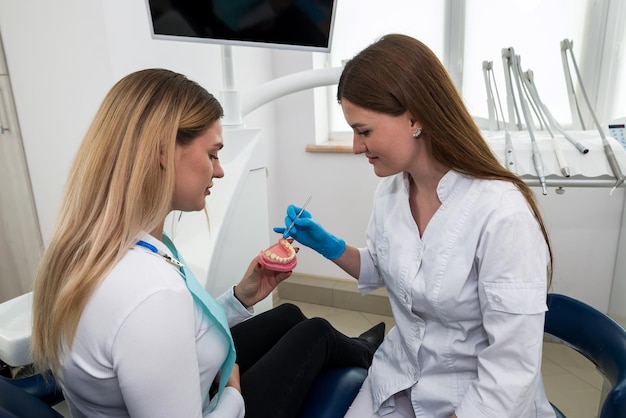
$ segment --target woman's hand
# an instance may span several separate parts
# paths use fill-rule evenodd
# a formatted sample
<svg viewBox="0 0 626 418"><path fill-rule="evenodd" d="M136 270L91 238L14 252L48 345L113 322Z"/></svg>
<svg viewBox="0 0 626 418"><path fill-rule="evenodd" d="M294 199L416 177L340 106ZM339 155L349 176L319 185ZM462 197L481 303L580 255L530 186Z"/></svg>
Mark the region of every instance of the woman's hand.
<svg viewBox="0 0 626 418"><path fill-rule="evenodd" d="M239 367L237 363L234 363L230 378L226 381L226 387L231 386L238 390L241 394ZM221 373L219 370L214 379L210 388L209 393L210 397L212 398L216 396L218 392L219 385Z"/></svg>
<svg viewBox="0 0 626 418"><path fill-rule="evenodd" d="M265 268L259 261L257 255L251 262L243 278L235 287L234 291L237 299L248 306L252 306L266 297L283 281L290 277L293 272L279 272ZM298 252L299 248L295 247L295 251ZM293 238L288 240L292 242Z"/></svg>
<svg viewBox="0 0 626 418"><path fill-rule="evenodd" d="M241 394L240 378L239 367L237 363L235 363L233 367L233 369L231 375L226 384L226 387L232 387L239 391Z"/></svg>

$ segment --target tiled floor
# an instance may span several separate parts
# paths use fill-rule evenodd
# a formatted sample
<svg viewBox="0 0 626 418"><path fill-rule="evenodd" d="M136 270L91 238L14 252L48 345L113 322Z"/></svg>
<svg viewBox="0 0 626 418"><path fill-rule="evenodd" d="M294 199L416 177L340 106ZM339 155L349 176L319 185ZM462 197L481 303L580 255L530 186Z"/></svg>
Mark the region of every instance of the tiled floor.
<svg viewBox="0 0 626 418"><path fill-rule="evenodd" d="M542 372L548 398L569 418L595 418L598 414L598 407L604 378L597 372L592 364L579 354L569 348L557 343L546 341L544 345L544 351ZM318 316L326 318L339 330L349 336L355 336L379 322L385 321L387 332L395 323L392 317L348 310L322 305L318 305L297 301L278 299L277 304L288 302L298 305L308 317Z"/></svg>

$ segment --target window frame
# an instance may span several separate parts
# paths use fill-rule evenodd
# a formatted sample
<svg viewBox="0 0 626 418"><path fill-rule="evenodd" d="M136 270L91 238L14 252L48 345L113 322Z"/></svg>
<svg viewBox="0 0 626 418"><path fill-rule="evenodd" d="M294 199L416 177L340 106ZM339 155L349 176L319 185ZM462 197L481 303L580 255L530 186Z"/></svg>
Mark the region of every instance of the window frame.
<svg viewBox="0 0 626 418"><path fill-rule="evenodd" d="M612 88L625 68L620 68L619 57L614 51L619 47L624 54L625 42L622 38L626 32L622 24L626 19L626 3L607 0L596 0L589 4L587 26L595 28L605 28L605 31L587 31L587 35L581 41L582 57L576 57L577 63L581 63L580 70L585 90L588 94L593 109L601 123L608 121L612 111L617 102L617 89ZM459 91L463 91L464 47L466 12L466 0L444 0L444 37L442 61ZM318 96L326 102L326 115L318 114L320 118L325 117L325 133L317 136L317 146L328 142L332 149L338 145L351 146L352 135L351 131L332 131L332 107L335 103L336 85L326 87L325 93ZM593 130L593 118L586 105L582 104L584 125ZM579 102L583 100L579 94L580 88L575 80ZM326 62L331 63L331 52ZM569 128L566 124L564 128Z"/></svg>

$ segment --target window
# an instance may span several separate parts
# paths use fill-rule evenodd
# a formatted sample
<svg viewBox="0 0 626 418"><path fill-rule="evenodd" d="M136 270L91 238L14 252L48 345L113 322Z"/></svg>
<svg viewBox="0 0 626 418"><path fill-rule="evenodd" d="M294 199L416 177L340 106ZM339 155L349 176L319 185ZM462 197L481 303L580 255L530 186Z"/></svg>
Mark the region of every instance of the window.
<svg viewBox="0 0 626 418"><path fill-rule="evenodd" d="M482 72L482 61L493 61L493 68L502 107L506 115L504 68L501 52L503 48L513 47L516 54L520 56L520 63L523 71L532 70L536 87L542 101L561 125L566 126L572 124L561 56L560 42L566 39L573 41L574 54L580 67L582 45L585 35L585 23L589 0L517 0L513 1L491 0L466 0L466 11L462 95L471 115L487 118L486 90Z"/></svg>
<svg viewBox="0 0 626 418"><path fill-rule="evenodd" d="M606 46L603 51L602 66L604 70L600 78L599 89L608 93L605 98L600 98L599 103L599 107L602 114L606 115L609 122L615 119L626 117L626 6L626 2L620 1L612 1L607 12L608 15L606 27Z"/></svg>
<svg viewBox="0 0 626 418"><path fill-rule="evenodd" d="M483 61L492 61L498 91L503 110L507 116L502 48L513 47L524 71L532 70L540 98L563 127L569 128L572 122L559 43L566 38L573 42L573 51L585 82L586 92L593 92L592 102L597 104L594 109L602 122L626 115L626 58L625 31L622 23L626 15L626 4L606 0L450 0L442 1L420 0L340 0L337 5L332 50L325 65L338 66L382 35L393 32L406 34L424 41L443 61L456 83L472 115L484 118L488 115L486 90L482 67ZM351 139L351 132L335 99L336 86L330 86L327 93L329 108L329 127L331 139ZM579 84L572 69L575 85ZM594 28L605 28L606 34Z"/></svg>
<svg viewBox="0 0 626 418"><path fill-rule="evenodd" d="M419 39L425 43L441 58L444 50L444 14L445 2L428 0L338 0L332 44L332 52L329 56L328 66L341 66L342 62L350 58L383 35L391 33L400 33L409 35ZM336 139L351 139L351 130L345 121L340 107L336 101L336 86L329 86L328 93L330 128L331 132L335 133L343 131L345 135L331 135Z"/></svg>

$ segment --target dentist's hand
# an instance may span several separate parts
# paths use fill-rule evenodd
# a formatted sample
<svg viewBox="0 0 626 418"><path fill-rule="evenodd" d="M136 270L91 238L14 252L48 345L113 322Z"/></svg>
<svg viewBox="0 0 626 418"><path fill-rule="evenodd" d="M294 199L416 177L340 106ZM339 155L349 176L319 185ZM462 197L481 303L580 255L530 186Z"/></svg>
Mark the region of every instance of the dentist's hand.
<svg viewBox="0 0 626 418"><path fill-rule="evenodd" d="M329 233L313 218L310 212L304 209L300 218L296 219L297 215L302 209L293 205L289 205L287 209L287 215L285 219L285 223L286 227L276 227L272 229L276 232L281 233L285 239L290 236L302 244L313 249L328 259L335 260L343 254L346 248L346 244L344 240ZM287 228L295 221L294 226L286 233Z"/></svg>

